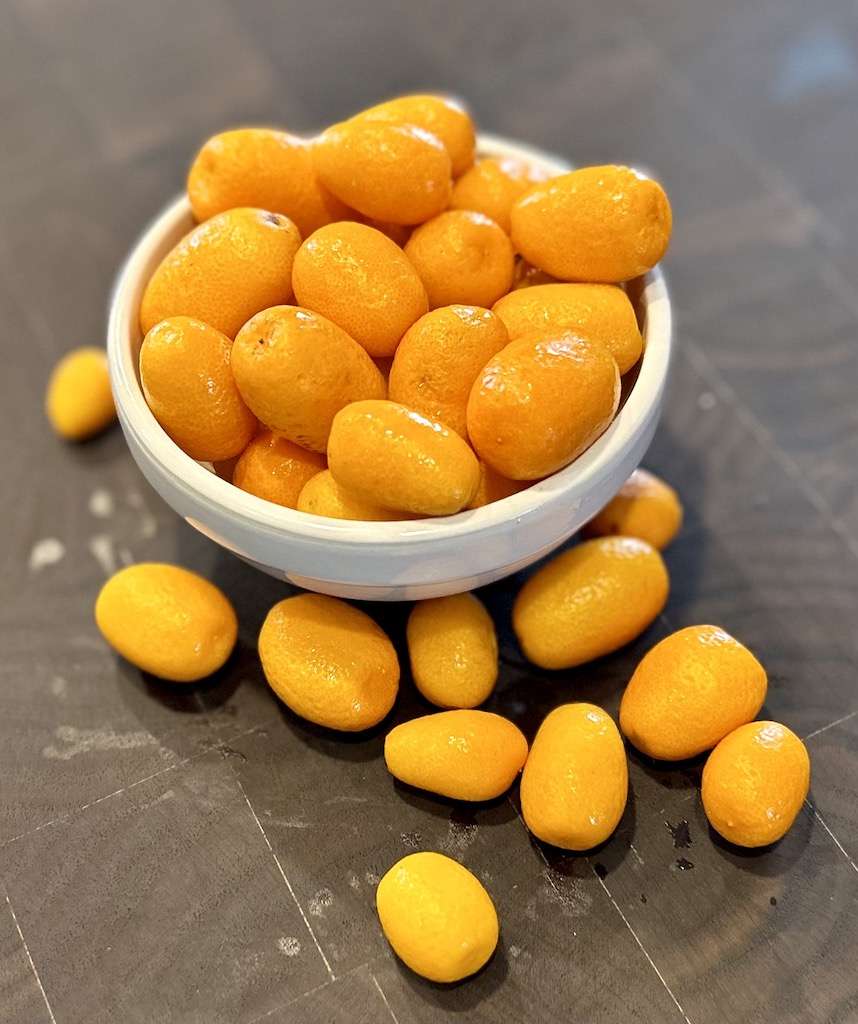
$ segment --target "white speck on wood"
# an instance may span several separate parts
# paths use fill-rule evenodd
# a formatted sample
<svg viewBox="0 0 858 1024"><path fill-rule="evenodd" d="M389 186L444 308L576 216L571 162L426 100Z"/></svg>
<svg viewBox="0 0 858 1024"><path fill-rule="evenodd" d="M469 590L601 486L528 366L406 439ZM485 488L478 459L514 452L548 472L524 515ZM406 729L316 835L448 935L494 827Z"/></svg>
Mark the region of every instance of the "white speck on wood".
<svg viewBox="0 0 858 1024"><path fill-rule="evenodd" d="M116 570L116 560L112 538L106 534L101 534L91 537L88 546L90 552L99 564L106 575L112 575Z"/></svg>
<svg viewBox="0 0 858 1024"><path fill-rule="evenodd" d="M294 829L307 829L312 827L312 824L299 817L289 817L291 818L279 819L271 819L281 826Z"/></svg>
<svg viewBox="0 0 858 1024"><path fill-rule="evenodd" d="M93 491L89 498L88 507L91 515L97 518L108 518L113 515L114 507L114 503L112 495L108 490L100 488Z"/></svg>
<svg viewBox="0 0 858 1024"><path fill-rule="evenodd" d="M460 823L451 818L448 824L448 834L441 844L441 849L448 853L465 851L477 839L477 825L473 823Z"/></svg>
<svg viewBox="0 0 858 1024"><path fill-rule="evenodd" d="M277 944L279 949L286 957L296 957L301 951L301 945L298 939L292 936L287 937L279 937Z"/></svg>
<svg viewBox="0 0 858 1024"><path fill-rule="evenodd" d="M328 888L323 888L317 892L311 899L308 905L308 911L311 915L319 917L324 916L324 910L332 905L334 898L333 893Z"/></svg>
<svg viewBox="0 0 858 1024"><path fill-rule="evenodd" d="M29 568L31 572L39 572L44 568L60 561L65 556L65 547L57 538L45 538L34 544L29 557Z"/></svg>
<svg viewBox="0 0 858 1024"><path fill-rule="evenodd" d="M240 983L248 983L257 975L262 965L262 957L258 952L250 951L240 957L236 962L232 964L232 971L234 979Z"/></svg>
<svg viewBox="0 0 858 1024"><path fill-rule="evenodd" d="M100 636L84 634L78 634L71 638L70 643L72 647L99 651L104 650L105 645Z"/></svg>
<svg viewBox="0 0 858 1024"><path fill-rule="evenodd" d="M169 789L152 800L141 805L139 809L141 812L149 809L159 804L170 800L175 797L175 792L173 789Z"/></svg>
<svg viewBox="0 0 858 1024"><path fill-rule="evenodd" d="M151 539L155 537L158 531L158 526L156 518L147 512L141 516L140 523L140 531L142 539Z"/></svg>
<svg viewBox="0 0 858 1024"><path fill-rule="evenodd" d="M579 882L573 879L567 879L562 888L549 864L543 859L546 864L543 874L546 884L543 890L543 894L548 901L561 906L564 916L580 917L588 914L592 904L592 898Z"/></svg>
<svg viewBox="0 0 858 1024"><path fill-rule="evenodd" d="M59 698L65 697L67 692L67 680L61 676L54 676L51 682L51 691L53 695Z"/></svg>
<svg viewBox="0 0 858 1024"><path fill-rule="evenodd" d="M125 750L158 745L158 740L146 731L118 733L110 729L82 729L69 725L61 725L53 732L58 744L51 744L43 748L42 754L45 758L57 760L68 760L77 755L94 751Z"/></svg>
<svg viewBox="0 0 858 1024"><path fill-rule="evenodd" d="M711 411L717 403L717 399L713 393L708 391L703 391L698 397L697 402L698 408L702 411Z"/></svg>

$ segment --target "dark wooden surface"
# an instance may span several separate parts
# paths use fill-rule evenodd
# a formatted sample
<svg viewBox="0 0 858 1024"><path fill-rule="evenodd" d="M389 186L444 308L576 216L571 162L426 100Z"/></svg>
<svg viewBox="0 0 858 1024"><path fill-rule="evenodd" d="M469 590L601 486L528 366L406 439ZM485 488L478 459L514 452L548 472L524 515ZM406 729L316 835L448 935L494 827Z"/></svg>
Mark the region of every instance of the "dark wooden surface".
<svg viewBox="0 0 858 1024"><path fill-rule="evenodd" d="M0 1019L8 1024L371 1022L475 1021L838 1022L858 1021L858 810L858 403L858 190L858 15L850 0L725 0L721 4L670 0L401 3L49 0L2 0L0 7L0 241L2 524L0 722ZM189 157L209 132L249 120L309 130L388 95L417 87L445 87L468 96L483 127L556 150L578 162L637 161L662 175L673 199L677 230L668 262L681 337L667 413L647 462L683 492L688 524L668 555L674 589L664 619L625 652L577 671L545 675L524 664L507 630L515 578L484 593L504 632L502 682L490 705L533 731L544 711L565 699L594 699L615 712L622 687L640 654L669 629L701 621L722 623L756 650L771 672L766 712L806 736L813 760L813 792L792 833L772 850L745 854L714 839L698 801L699 762L667 771L631 756L632 799L616 837L589 857L562 856L529 841L512 800L467 810L397 788L382 767L382 733L340 741L306 726L279 707L266 690L253 649L262 615L287 589L226 556L179 521L143 483L115 430L86 447L66 448L50 435L39 406L51 363L69 346L103 341L106 299L118 264L143 225L180 187ZM111 564L153 558L178 561L215 579L234 601L242 620L240 649L222 673L202 688L168 688L116 661L92 626L91 603ZM499 952L479 978L449 989L411 976L387 951L372 908L376 880L400 855L423 847L448 851L483 877L499 908L503 934ZM372 608L400 645L406 608ZM419 710L406 679L396 718Z"/></svg>

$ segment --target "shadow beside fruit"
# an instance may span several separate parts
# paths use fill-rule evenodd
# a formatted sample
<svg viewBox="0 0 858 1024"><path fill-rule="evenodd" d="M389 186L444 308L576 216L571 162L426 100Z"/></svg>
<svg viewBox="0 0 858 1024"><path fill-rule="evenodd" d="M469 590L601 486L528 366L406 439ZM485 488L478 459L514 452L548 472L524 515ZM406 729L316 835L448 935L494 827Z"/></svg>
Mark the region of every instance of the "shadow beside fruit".
<svg viewBox="0 0 858 1024"><path fill-rule="evenodd" d="M397 957L392 958L394 965L401 978L411 991L427 1003L446 1013L455 1014L471 1010L490 998L493 992L503 984L509 972L509 964L502 930L493 955L480 971L456 982L450 983L431 982L412 971ZM477 979L480 984L472 984Z"/></svg>

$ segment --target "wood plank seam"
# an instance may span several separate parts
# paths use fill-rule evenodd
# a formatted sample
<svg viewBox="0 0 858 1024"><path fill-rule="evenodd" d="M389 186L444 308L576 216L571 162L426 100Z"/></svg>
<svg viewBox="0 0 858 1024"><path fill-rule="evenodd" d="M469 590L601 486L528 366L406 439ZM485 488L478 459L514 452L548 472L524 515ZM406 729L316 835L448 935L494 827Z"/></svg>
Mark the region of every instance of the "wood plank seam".
<svg viewBox="0 0 858 1024"><path fill-rule="evenodd" d="M815 807L809 799L804 802L808 808L840 852L846 859L854 871L858 874L858 865L852 857L847 851L837 837L824 820Z"/></svg>
<svg viewBox="0 0 858 1024"><path fill-rule="evenodd" d="M328 979L281 1004L250 1020L247 1024L259 1024L273 1015L282 1011L316 994L342 982L353 975L367 968L378 960L391 958L388 952L383 952L358 965L351 968L332 979Z"/></svg>
<svg viewBox="0 0 858 1024"><path fill-rule="evenodd" d="M780 465L790 478L794 480L828 526L846 545L848 551L858 559L858 539L853 538L834 514L827 502L813 487L793 459L776 444L770 432L739 399L737 395L695 342L685 342L685 351L695 370L722 400L732 406L738 418L753 434L761 445ZM816 810L812 808L815 818L856 872L858 868L837 837ZM810 734L816 735L852 717L854 712Z"/></svg>
<svg viewBox="0 0 858 1024"><path fill-rule="evenodd" d="M695 107L705 112L715 133L723 139L755 169L765 183L789 205L797 209L812 211L822 234L829 243L842 240L842 233L816 205L804 199L801 192L779 168L760 156L744 135L733 128L728 119L709 107L701 98L696 88L686 76L677 71L673 62L666 59L664 64L668 69L667 81L677 95L683 94ZM790 476L799 483L808 499L821 513L827 524L846 544L851 553L858 559L858 541L838 518L825 498L817 491L791 456L778 445L771 434L741 402L702 350L693 344L702 366L709 367L711 374L703 373L704 377L713 376L720 380L720 387L731 396L729 400L748 425L755 424L754 429ZM821 277L858 322L858 295L839 267L824 250L815 250ZM642 20L641 29L646 35L648 26ZM658 40L649 40L658 50Z"/></svg>
<svg viewBox="0 0 858 1024"><path fill-rule="evenodd" d="M376 977L371 971L370 973L370 977L391 1017L393 1024L399 1024L398 1018L390 1005L386 995Z"/></svg>
<svg viewBox="0 0 858 1024"><path fill-rule="evenodd" d="M614 898L604 881L596 871L589 857L585 860L599 882L603 890L652 969L684 1020L688 1024L693 1024L641 940ZM540 844L535 844L539 855L547 869L546 878L552 888L562 902L566 902L566 896L561 892L553 878L551 866ZM508 801L525 831L529 832L520 812L508 795Z"/></svg>
<svg viewBox="0 0 858 1024"><path fill-rule="evenodd" d="M828 527L843 541L851 555L858 560L858 538L853 537L825 499L813 486L793 458L776 444L771 433L741 401L716 367L711 362L698 344L686 337L682 347L693 367L720 399L733 408L738 419L755 437L759 443L797 485Z"/></svg>
<svg viewBox="0 0 858 1024"><path fill-rule="evenodd" d="M214 749L219 749L222 757L228 764L231 773L242 796L258 828L290 895L323 962L329 976L330 982L336 980L336 976L327 957L291 884L256 812L233 765L229 761L222 743ZM204 713L206 724L213 733L217 734L217 728L206 708L198 692L196 698L199 706ZM253 731L263 728L263 724L258 724Z"/></svg>
<svg viewBox="0 0 858 1024"><path fill-rule="evenodd" d="M258 828L281 876L293 901L297 908L309 934L313 941L329 975L331 981L335 981L336 977L328 959L290 882L257 814L253 807L241 782L231 765L229 765L237 785Z"/></svg>
<svg viewBox="0 0 858 1024"><path fill-rule="evenodd" d="M96 798L66 813L0 842L0 850L22 839L37 833L45 829L64 822L92 807L119 796L169 772L182 768L217 749L218 745L214 744L188 756L114 791ZM264 724L261 723L228 738L232 741L237 740L264 728Z"/></svg>
<svg viewBox="0 0 858 1024"><path fill-rule="evenodd" d="M858 709L821 727L807 734L803 739L805 743L809 740L839 725L843 724L858 715Z"/></svg>
<svg viewBox="0 0 858 1024"><path fill-rule="evenodd" d="M854 870L858 873L858 866L855 861L846 850L836 835L824 820L808 798L805 802L808 809L812 812L813 816ZM806 740L823 732L854 717L858 711L855 711L809 734L805 739ZM661 613L659 617L666 627L673 631L673 627L665 613Z"/></svg>
<svg viewBox="0 0 858 1024"><path fill-rule="evenodd" d="M8 893L4 885L4 893L5 899L20 941L32 972L45 1004L51 1024L56 1024L56 1020L49 1000L27 943L25 939L19 922Z"/></svg>
<svg viewBox="0 0 858 1024"><path fill-rule="evenodd" d="M709 107L700 97L696 88L687 77L676 70L674 63L665 58L664 63L668 70L667 82L677 96L693 103L694 108L705 111L714 133L725 141L755 169L765 183L788 204L797 209L812 211L817 224L829 242L841 239L841 232L816 205L805 200L800 191L780 169L760 156L742 133L736 131L725 117ZM715 390L720 390L737 411L744 423L753 429L791 478L798 482L806 496L822 515L826 523L846 544L851 553L858 559L858 541L838 518L825 498L816 490L795 461L775 441L771 434L742 403L701 349L691 342L699 363L697 368ZM840 299L858 322L858 296L836 263L823 251L815 251L822 279ZM655 39L649 42L664 56ZM641 20L641 30L647 35L647 25Z"/></svg>
<svg viewBox="0 0 858 1024"><path fill-rule="evenodd" d="M629 932L675 1005L684 1020L688 1024L692 1023L679 1001L633 927L613 896L604 880L596 871L588 856L587 861L594 875L616 911L619 915Z"/></svg>

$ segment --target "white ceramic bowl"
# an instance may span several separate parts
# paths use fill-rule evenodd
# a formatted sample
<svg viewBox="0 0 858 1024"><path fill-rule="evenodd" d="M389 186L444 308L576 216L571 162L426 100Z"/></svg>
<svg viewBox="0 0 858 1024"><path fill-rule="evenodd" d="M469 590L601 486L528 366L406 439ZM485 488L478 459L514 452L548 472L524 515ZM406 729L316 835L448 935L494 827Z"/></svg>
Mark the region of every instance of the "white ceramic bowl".
<svg viewBox="0 0 858 1024"><path fill-rule="evenodd" d="M265 572L311 590L353 599L394 600L424 599L469 590L507 576L545 556L574 533L612 497L641 460L653 436L662 407L671 353L671 309L662 273L658 268L629 288L642 322L645 350L634 381L614 422L592 447L567 468L521 492L484 507L444 518L410 522L372 523L331 520L280 507L237 489L182 452L160 427L145 402L138 378L138 358L141 340L137 314L145 284L164 255L194 224L186 196L170 204L144 233L119 274L110 306L107 345L111 378L118 414L130 451L149 483L188 523L221 546ZM569 164L539 151L495 137L480 136L479 151L484 156L522 156L560 174Z"/></svg>

